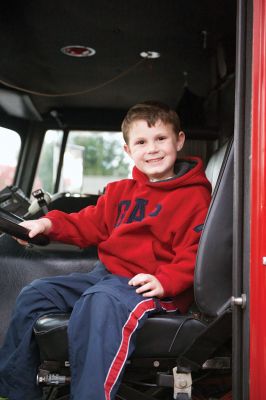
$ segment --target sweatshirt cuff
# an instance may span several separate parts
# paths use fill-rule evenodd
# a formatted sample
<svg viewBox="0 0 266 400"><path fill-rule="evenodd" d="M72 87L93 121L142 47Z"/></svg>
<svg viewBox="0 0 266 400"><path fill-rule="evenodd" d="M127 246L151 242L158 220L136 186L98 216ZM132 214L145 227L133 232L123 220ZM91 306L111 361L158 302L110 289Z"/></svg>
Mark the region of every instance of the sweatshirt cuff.
<svg viewBox="0 0 266 400"><path fill-rule="evenodd" d="M164 290L164 297L172 297L176 296L177 292L176 288L170 283L172 283L170 279L166 276L163 274L162 274L155 275L157 279L158 279L162 286Z"/></svg>
<svg viewBox="0 0 266 400"><path fill-rule="evenodd" d="M46 215L40 218L46 218L50 220L52 224L52 226L48 234L46 235L52 240L58 240L58 236L60 236L60 232L62 232L61 227L60 220L57 218L59 217L53 218L53 211L51 211Z"/></svg>

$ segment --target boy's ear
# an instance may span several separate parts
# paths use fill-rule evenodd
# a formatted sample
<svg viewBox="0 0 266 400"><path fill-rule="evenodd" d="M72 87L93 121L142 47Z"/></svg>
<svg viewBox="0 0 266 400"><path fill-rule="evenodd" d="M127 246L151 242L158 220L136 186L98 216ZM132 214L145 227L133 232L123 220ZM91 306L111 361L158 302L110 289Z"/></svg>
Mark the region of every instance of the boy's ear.
<svg viewBox="0 0 266 400"><path fill-rule="evenodd" d="M178 135L177 144L177 151L181 151L184 145L185 139L185 133L182 131L180 131Z"/></svg>
<svg viewBox="0 0 266 400"><path fill-rule="evenodd" d="M126 144L124 144L124 150L131 158L131 154L129 146Z"/></svg>

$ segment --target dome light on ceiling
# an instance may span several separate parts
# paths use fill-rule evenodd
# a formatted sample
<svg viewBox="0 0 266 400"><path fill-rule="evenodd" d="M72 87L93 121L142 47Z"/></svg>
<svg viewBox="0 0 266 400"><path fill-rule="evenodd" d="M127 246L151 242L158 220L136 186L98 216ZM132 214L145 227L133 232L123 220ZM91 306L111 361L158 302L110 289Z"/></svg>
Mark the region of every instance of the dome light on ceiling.
<svg viewBox="0 0 266 400"><path fill-rule="evenodd" d="M140 53L140 55L142 58L153 59L160 58L161 54L159 52L153 51L144 51Z"/></svg>
<svg viewBox="0 0 266 400"><path fill-rule="evenodd" d="M61 52L66 55L73 57L89 57L95 55L96 51L92 48L86 46L76 45L70 45L62 48L61 47Z"/></svg>

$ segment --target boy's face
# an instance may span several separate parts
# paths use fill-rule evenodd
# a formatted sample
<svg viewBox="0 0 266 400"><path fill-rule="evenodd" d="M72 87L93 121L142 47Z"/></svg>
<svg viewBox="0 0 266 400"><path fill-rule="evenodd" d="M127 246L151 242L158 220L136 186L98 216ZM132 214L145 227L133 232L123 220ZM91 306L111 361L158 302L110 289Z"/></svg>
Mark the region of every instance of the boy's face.
<svg viewBox="0 0 266 400"><path fill-rule="evenodd" d="M184 144L185 136L181 130L177 136L175 133L171 124L165 124L159 120L156 122L155 126L149 127L145 120L138 120L133 122L129 131L129 143L124 146L125 150L133 160L137 168L148 176L149 180L163 180L172 177L174 174L174 166L177 156L177 151L181 150Z"/></svg>

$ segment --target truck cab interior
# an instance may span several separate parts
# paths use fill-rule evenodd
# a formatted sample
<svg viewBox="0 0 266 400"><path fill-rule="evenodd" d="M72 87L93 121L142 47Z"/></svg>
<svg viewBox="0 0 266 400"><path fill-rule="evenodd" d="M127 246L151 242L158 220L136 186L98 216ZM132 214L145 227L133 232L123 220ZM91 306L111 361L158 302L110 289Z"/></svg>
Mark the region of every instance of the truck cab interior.
<svg viewBox="0 0 266 400"><path fill-rule="evenodd" d="M1 317L0 342L3 342L15 300L22 287L36 278L92 269L97 257L97 248L82 249L59 243L33 243L28 247L21 246L11 237L17 234L17 223L22 219L38 218L53 209L72 212L95 203L109 181L130 177L131 165L125 154L118 149L122 147L121 122L131 105L147 100L157 100L165 103L177 111L187 140L182 154L199 156L203 159L207 175L213 185L213 195L198 253L195 276L195 301L187 315L160 315L149 319L139 337L135 354L129 363L117 398L122 400L189 399L226 399L231 389L231 340L232 252L235 104L237 25L237 2L233 0L173 0L83 1L56 0L56 2L40 0L23 3L11 0L0 5L0 39L2 53L0 67L0 255L0 275ZM66 332L68 315L48 315L37 321L34 331L40 350L41 363L37 382L43 386L44 399L68 399L69 373Z"/></svg>

